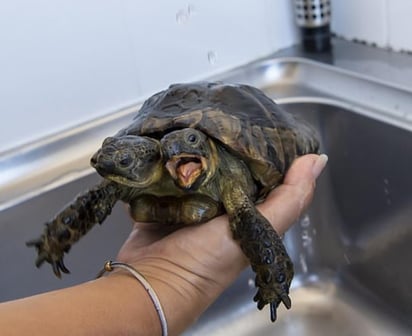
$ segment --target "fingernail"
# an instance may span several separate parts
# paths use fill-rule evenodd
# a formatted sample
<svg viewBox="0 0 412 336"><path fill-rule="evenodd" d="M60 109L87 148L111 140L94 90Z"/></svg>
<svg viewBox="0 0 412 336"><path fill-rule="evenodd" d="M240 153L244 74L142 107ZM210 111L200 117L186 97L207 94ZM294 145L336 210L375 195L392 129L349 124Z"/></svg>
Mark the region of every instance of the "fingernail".
<svg viewBox="0 0 412 336"><path fill-rule="evenodd" d="M325 167L328 161L328 156L325 154L321 154L317 159L314 164L312 168L312 172L315 179L317 179Z"/></svg>

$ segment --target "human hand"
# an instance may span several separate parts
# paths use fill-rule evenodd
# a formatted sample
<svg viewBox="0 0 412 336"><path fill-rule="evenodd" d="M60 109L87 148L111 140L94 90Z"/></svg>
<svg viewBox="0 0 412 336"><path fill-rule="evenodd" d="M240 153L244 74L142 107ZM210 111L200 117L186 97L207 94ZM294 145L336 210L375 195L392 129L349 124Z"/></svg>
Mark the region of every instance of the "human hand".
<svg viewBox="0 0 412 336"><path fill-rule="evenodd" d="M200 315L207 306L215 300L220 293L232 283L248 263L238 244L233 240L226 215L215 218L207 223L182 228L172 233L165 227L157 224L135 223L131 234L119 252L118 260L132 265L144 275L156 290L164 308L166 316L169 321L179 321L169 327L178 333ZM309 154L295 160L288 172L282 184L270 193L265 201L257 206L259 210L270 222L279 234L283 234L296 220L312 200L316 180L326 163L327 157Z"/></svg>

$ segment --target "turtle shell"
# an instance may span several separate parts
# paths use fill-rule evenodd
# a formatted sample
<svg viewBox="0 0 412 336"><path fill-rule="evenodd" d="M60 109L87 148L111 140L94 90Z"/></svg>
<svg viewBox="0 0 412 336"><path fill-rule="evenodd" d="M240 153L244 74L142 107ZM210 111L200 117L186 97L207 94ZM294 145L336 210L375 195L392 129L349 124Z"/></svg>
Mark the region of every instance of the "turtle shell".
<svg viewBox="0 0 412 336"><path fill-rule="evenodd" d="M318 152L319 145L314 131L302 121L297 121L295 117L282 109L261 91L248 85L239 85L205 82L183 84L175 84L149 98L143 105L130 126L120 131L117 135L144 135L160 139L165 134L174 130L188 127L197 129L220 142L230 151L238 156L248 164L254 178L264 186L273 187L280 182L285 172L293 160L299 155Z"/></svg>

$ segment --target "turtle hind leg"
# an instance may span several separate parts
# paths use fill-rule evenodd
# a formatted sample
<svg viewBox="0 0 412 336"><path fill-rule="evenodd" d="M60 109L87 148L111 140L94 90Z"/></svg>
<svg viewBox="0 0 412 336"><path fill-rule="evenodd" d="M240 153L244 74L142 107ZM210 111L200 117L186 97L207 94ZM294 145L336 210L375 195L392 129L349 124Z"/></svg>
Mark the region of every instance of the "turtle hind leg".
<svg viewBox="0 0 412 336"><path fill-rule="evenodd" d="M83 236L97 223L102 223L106 217L110 214L113 207L120 196L120 192L116 184L104 181L104 182L90 190L81 194L71 203L59 213L51 221L47 223L42 235L38 238L26 242L27 246L36 248L38 256L35 263L38 268L45 262L50 263L55 275L60 278L62 273L70 273L63 261L64 254L68 252L73 244Z"/></svg>

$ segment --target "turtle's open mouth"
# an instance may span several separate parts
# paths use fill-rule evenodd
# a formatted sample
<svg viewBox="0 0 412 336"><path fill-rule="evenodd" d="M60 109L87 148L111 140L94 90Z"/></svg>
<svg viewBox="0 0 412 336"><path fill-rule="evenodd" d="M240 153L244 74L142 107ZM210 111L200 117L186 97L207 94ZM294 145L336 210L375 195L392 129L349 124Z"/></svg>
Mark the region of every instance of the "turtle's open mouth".
<svg viewBox="0 0 412 336"><path fill-rule="evenodd" d="M173 179L182 187L188 189L192 187L197 180L207 168L207 163L205 158L201 156L197 155L185 154L179 154L181 155L176 155L169 159L167 163L166 162L166 167Z"/></svg>

